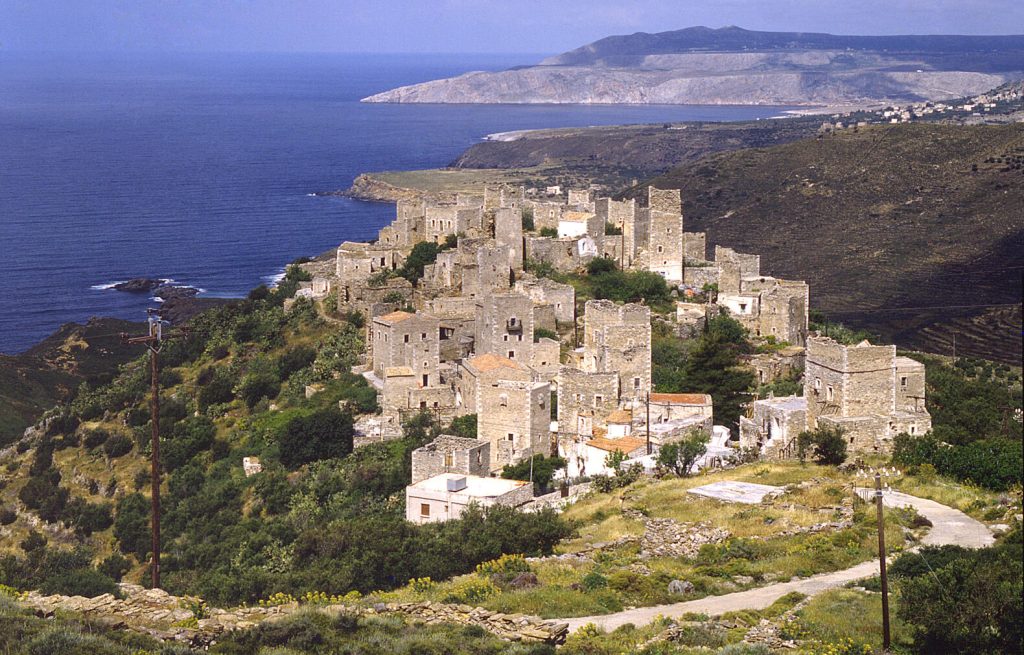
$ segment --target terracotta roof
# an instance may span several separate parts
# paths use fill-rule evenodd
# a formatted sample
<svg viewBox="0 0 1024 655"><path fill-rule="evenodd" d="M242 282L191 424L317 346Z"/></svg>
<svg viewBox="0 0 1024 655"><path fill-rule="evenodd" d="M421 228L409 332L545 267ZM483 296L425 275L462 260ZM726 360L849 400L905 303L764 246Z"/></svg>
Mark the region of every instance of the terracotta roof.
<svg viewBox="0 0 1024 655"><path fill-rule="evenodd" d="M620 451L627 455L638 449L646 447L646 440L627 436L619 438L595 438L585 442L586 445L609 452Z"/></svg>
<svg viewBox="0 0 1024 655"><path fill-rule="evenodd" d="M475 368L480 371L490 371L502 367L518 370L522 370L523 366L512 360L502 356L491 353L487 353L469 359L468 362Z"/></svg>
<svg viewBox="0 0 1024 655"><path fill-rule="evenodd" d="M654 402L661 402L702 405L711 403L711 398L708 394L690 393L650 393L650 400Z"/></svg>
<svg viewBox="0 0 1024 655"><path fill-rule="evenodd" d="M606 421L608 423L631 423L632 419L632 412L628 410L615 410L608 415Z"/></svg>
<svg viewBox="0 0 1024 655"><path fill-rule="evenodd" d="M395 311L388 314L376 317L374 320L390 324L395 324L413 317L415 314L399 310L400 311Z"/></svg>

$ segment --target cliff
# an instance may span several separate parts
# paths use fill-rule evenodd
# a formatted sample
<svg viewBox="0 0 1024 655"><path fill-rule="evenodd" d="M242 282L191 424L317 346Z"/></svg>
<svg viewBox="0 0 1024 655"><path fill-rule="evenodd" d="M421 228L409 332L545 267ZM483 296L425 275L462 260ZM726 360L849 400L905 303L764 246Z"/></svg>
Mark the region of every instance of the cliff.
<svg viewBox="0 0 1024 655"><path fill-rule="evenodd" d="M739 28L711 29L700 27L669 32L610 37L530 66L495 72L471 72L460 76L401 87L366 97L363 102L432 103L526 103L851 105L957 97L980 92L1020 76L1024 70L1024 36L913 36L867 37L746 31Z"/></svg>

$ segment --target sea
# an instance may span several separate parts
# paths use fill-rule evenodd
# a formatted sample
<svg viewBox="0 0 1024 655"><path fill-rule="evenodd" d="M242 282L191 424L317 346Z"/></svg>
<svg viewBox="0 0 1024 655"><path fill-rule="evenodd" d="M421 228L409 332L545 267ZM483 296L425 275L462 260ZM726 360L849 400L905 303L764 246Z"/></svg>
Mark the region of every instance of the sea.
<svg viewBox="0 0 1024 655"><path fill-rule="evenodd" d="M359 103L360 98L395 87L477 70L498 70L539 60L544 55L152 54L32 55L0 52L0 353L19 354L66 322L83 322L93 315L143 320L154 298L112 290L114 283L138 277L162 278L201 289L204 297L241 297L260 283L272 283L294 258L319 254L343 241L369 239L393 218L394 206L313 194L346 188L362 172L432 168L447 165L467 147L493 133L540 128L695 120L730 121L777 116L778 107L530 105L399 105Z"/></svg>

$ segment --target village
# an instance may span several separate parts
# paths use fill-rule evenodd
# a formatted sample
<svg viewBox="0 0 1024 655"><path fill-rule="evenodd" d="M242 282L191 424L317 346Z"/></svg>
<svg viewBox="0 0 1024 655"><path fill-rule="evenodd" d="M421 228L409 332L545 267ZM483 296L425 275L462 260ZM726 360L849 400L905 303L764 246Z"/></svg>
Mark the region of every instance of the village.
<svg viewBox="0 0 1024 655"><path fill-rule="evenodd" d="M710 438L694 469L730 466L742 452L764 459L794 459L799 433L821 427L840 429L851 452L888 454L895 435L928 433L932 421L925 407L925 368L913 359L897 356L895 345L844 344L808 331L809 286L803 281L777 279L761 271L759 256L716 245L709 259L705 233L686 232L680 192L649 187L641 201L603 198L588 190L531 189L504 186L467 194L398 201L395 219L370 243L344 242L338 249L333 275L318 274L296 296L319 300L335 293L338 304L365 316L366 360L355 368L378 392L381 415L363 417L357 424L357 444L400 438L404 421L425 410L442 422L473 415L476 437L444 435L412 453L412 481L406 491L406 519L419 524L457 518L470 503L530 508L575 493L577 483L632 465L653 473L660 449L701 431ZM740 419L738 433L716 422L710 393L658 393L652 383L652 307L592 298L578 305L574 287L534 273L579 271L599 257L624 270L654 272L671 287L675 312L656 314L681 340L699 335L710 316L727 315L741 323L752 339L774 347L746 358L760 385L803 371L803 394L753 399ZM530 481L498 478L503 469L539 456L561 456L567 465L557 473L562 490L536 500ZM415 283L395 274L425 241L437 255Z"/></svg>

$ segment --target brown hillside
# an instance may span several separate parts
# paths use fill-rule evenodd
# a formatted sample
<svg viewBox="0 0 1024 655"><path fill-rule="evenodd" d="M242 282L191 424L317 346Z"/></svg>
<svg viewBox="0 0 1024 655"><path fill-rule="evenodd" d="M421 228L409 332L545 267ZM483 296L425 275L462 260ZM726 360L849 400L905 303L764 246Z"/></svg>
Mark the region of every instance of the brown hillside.
<svg viewBox="0 0 1024 655"><path fill-rule="evenodd" d="M761 254L762 270L778 276L806 279L811 284L812 305L849 324L869 328L902 345L948 353L955 331L957 352L1019 362L1021 357L1021 283L1024 265L1024 125L982 126L911 125L864 128L773 147L716 154L677 168L652 180L657 187L682 189L688 230L706 230L709 242Z"/></svg>

